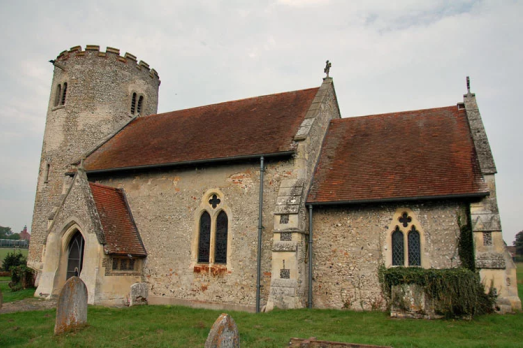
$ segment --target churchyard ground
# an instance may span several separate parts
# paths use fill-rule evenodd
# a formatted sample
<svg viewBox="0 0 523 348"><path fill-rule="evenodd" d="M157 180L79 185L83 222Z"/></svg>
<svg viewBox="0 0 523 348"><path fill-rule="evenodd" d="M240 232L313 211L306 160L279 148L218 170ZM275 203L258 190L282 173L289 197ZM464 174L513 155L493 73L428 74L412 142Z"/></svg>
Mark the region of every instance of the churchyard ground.
<svg viewBox="0 0 523 348"><path fill-rule="evenodd" d="M229 312L236 322L240 332L242 347L286 347L290 337L315 337L324 340L361 343L399 347L520 347L523 340L523 314L480 316L471 321L445 320L432 321L391 319L384 312L357 312L334 310L312 310L302 309L289 311L276 310L268 313L257 314L238 312ZM209 330L221 311L207 310L173 306L142 306L127 308L109 308L90 306L88 316L88 326L82 330L57 337L53 335L55 316L54 310L0 314L0 347L203 347ZM523 264L518 264L519 294L523 296Z"/></svg>

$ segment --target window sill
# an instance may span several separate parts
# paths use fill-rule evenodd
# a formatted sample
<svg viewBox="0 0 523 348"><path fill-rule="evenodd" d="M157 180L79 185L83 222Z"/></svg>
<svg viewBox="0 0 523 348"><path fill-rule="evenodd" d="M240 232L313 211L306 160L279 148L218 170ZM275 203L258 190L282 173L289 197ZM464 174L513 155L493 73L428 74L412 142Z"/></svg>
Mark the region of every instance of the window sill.
<svg viewBox="0 0 523 348"><path fill-rule="evenodd" d="M60 109L64 109L66 105L58 105L60 106L56 106L52 108L52 111L55 111Z"/></svg>
<svg viewBox="0 0 523 348"><path fill-rule="evenodd" d="M217 264L213 265L203 264L199 264L194 266L193 272L199 274L205 274L209 273L213 276L222 276L231 271L227 272L227 266L225 265L221 265Z"/></svg>

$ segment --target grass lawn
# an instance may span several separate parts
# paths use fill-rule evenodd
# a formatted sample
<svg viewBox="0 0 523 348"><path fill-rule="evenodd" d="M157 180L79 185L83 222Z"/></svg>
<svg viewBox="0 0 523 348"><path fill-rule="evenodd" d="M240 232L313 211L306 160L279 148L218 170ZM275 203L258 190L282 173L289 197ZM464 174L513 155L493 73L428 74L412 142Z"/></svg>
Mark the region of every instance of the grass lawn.
<svg viewBox="0 0 523 348"><path fill-rule="evenodd" d="M3 296L3 302L6 303L21 300L27 298L33 297L36 289L28 289L20 290L13 293L7 284L11 281L11 277L0 277L0 290Z"/></svg>
<svg viewBox="0 0 523 348"><path fill-rule="evenodd" d="M384 312L357 312L333 310L313 310L301 309L286 311L278 310L267 313L255 314L239 312L229 312L235 320L239 328L242 347L286 347L291 337L307 338L312 336L325 340L405 347L521 347L523 340L523 313L508 315L491 315L478 317L471 321L439 320L435 321L390 319ZM90 306L88 317L89 326L82 330L57 337L53 336L55 311L24 312L0 315L0 347L203 347L210 328L221 312L216 311L173 306L148 306L125 308L110 308ZM519 264L518 273L520 296L523 292L523 264Z"/></svg>

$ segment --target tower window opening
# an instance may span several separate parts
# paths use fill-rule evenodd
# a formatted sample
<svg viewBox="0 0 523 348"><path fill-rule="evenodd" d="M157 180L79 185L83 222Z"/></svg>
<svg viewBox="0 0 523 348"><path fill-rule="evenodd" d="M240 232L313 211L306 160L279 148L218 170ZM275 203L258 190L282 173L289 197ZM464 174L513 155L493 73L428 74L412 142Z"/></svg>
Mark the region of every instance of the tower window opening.
<svg viewBox="0 0 523 348"><path fill-rule="evenodd" d="M47 162L46 165L44 175L44 183L48 183L49 179L50 165L51 164Z"/></svg>
<svg viewBox="0 0 523 348"><path fill-rule="evenodd" d="M144 97L142 96L140 96L138 100L137 111L138 114L141 114L142 110L143 102Z"/></svg>
<svg viewBox="0 0 523 348"><path fill-rule="evenodd" d="M61 96L61 86L59 83L56 90L54 105L54 106L58 106L60 102Z"/></svg>
<svg viewBox="0 0 523 348"><path fill-rule="evenodd" d="M67 84L68 83L64 82L63 87L63 89L61 101L61 105L64 105L66 100L67 88Z"/></svg>
<svg viewBox="0 0 523 348"><path fill-rule="evenodd" d="M136 110L136 102L137 94L135 93L134 92L132 96L131 107L131 114L134 115Z"/></svg>

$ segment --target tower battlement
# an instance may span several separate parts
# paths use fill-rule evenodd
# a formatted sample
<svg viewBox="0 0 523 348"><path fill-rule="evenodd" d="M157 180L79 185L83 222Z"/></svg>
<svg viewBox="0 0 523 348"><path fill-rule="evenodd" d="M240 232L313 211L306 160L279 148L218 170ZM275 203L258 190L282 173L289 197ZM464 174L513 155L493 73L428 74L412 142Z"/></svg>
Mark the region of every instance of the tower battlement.
<svg viewBox="0 0 523 348"><path fill-rule="evenodd" d="M56 61L59 62L66 62L71 59L78 58L82 58L90 56L98 57L102 59L114 59L123 63L124 64L134 64L138 70L140 70L147 74L152 78L159 80L158 72L154 69L150 68L149 64L142 60L138 61L136 56L128 52L126 52L122 57L120 54L120 49L107 46L106 52L100 51L100 45L86 45L84 50L82 50L82 46L78 45L70 48L69 50L64 50L57 56Z"/></svg>

